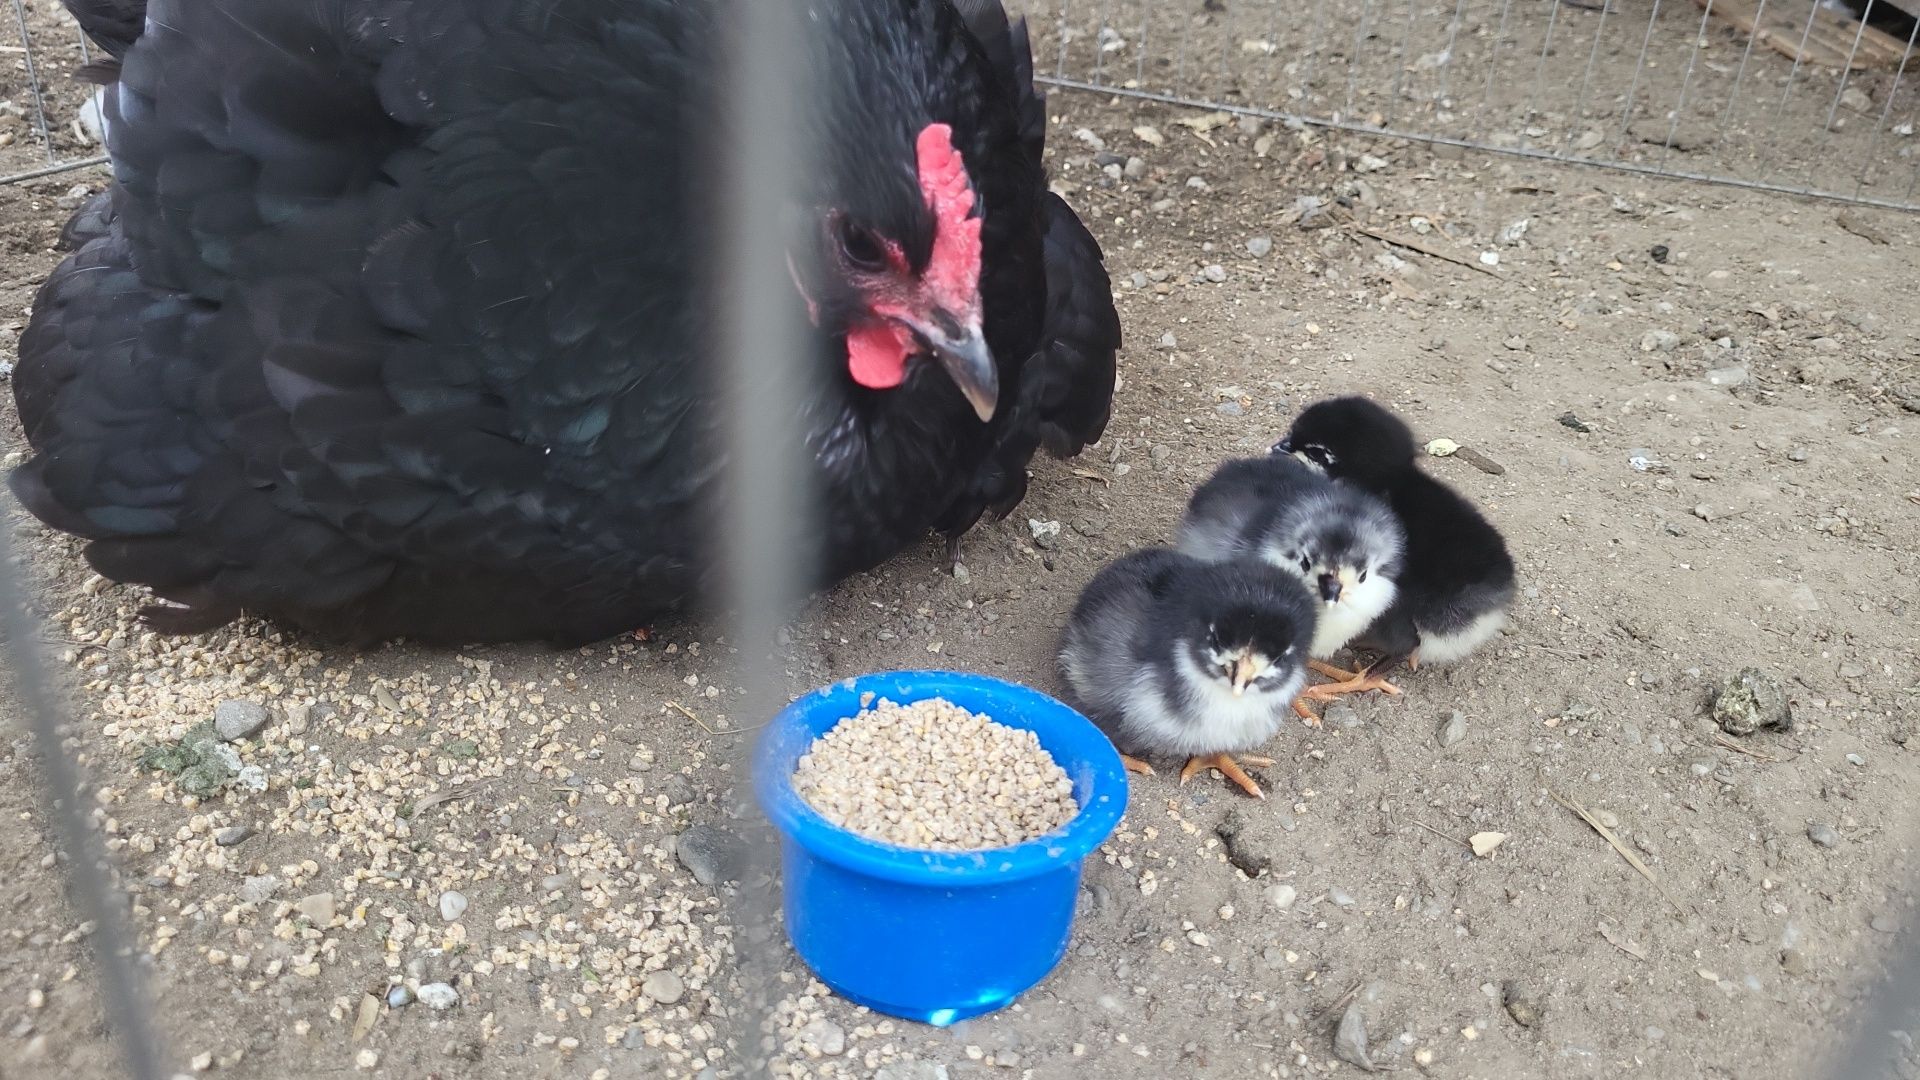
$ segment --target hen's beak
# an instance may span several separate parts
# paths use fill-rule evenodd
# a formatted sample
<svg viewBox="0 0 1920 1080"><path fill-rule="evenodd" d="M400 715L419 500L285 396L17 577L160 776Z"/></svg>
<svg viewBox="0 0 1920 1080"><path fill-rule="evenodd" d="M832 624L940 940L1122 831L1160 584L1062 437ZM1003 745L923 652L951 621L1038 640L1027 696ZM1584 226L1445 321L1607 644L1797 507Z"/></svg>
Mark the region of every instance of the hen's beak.
<svg viewBox="0 0 1920 1080"><path fill-rule="evenodd" d="M965 321L957 320L943 310L934 309L930 318L905 320L914 333L924 342L971 405L983 423L992 419L996 410L999 386L994 359L987 345L977 316Z"/></svg>
<svg viewBox="0 0 1920 1080"><path fill-rule="evenodd" d="M1232 692L1235 697L1243 696L1246 689L1256 676L1255 664L1250 653L1243 652L1235 657L1230 677Z"/></svg>

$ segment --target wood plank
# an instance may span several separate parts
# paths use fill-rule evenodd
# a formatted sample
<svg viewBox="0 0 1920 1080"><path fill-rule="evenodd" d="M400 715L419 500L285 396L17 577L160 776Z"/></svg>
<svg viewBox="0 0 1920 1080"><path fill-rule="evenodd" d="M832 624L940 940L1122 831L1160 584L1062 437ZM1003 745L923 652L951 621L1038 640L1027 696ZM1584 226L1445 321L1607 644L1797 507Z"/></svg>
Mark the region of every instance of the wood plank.
<svg viewBox="0 0 1920 1080"><path fill-rule="evenodd" d="M1760 0L1695 0L1696 5L1709 10L1712 17L1787 57L1800 62L1835 69L1850 66L1852 70L1896 69L1905 53L1907 44L1874 27L1866 27L1842 14L1817 5L1813 0L1766 0L1763 12ZM1809 11L1814 19L1808 26Z"/></svg>

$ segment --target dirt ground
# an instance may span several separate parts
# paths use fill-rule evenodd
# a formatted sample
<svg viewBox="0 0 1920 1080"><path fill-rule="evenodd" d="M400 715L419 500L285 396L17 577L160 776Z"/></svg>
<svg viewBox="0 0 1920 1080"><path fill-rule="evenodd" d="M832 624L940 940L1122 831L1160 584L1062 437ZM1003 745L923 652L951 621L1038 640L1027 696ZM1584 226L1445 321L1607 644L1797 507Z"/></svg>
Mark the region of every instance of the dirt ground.
<svg viewBox="0 0 1920 1080"><path fill-rule="evenodd" d="M1167 537L1186 496L1223 457L1265 449L1304 402L1364 391L1472 451L1426 464L1483 505L1508 537L1524 578L1512 630L1458 670L1407 675L1403 698L1359 701L1275 739L1264 804L1210 781L1139 780L1120 832L1089 862L1075 945L1061 969L1009 1011L940 1031L882 1019L830 997L784 949L734 932L727 884L701 885L675 852L691 826L740 831L724 795L755 716L734 715L726 646L690 630L562 654L539 648L317 652L257 623L188 641L154 639L131 618L140 596L93 580L67 537L17 526L74 708L73 741L93 779L94 818L119 866L171 1069L235 1076L684 1077L728 1075L725 1041L741 1011L737 951L770 950L783 969L778 1071L796 1077L1304 1076L1358 1072L1335 1054L1334 1025L1357 1002L1377 1065L1441 1078L1814 1076L1841 1043L1913 916L1916 655L1911 583L1920 575L1920 388L1913 312L1920 284L1910 217L1231 122L1197 132L1186 113L1063 93L1053 138L1057 179L1106 245L1128 338L1110 433L1082 462L1037 462L1032 495L1015 516L968 539L965 580L946 575L932 543L822 597L790 629L789 690L869 670L939 664L1057 688L1050 649L1077 591L1106 559ZM117 1076L86 934L67 903L25 727L7 725L0 765L0 1075ZM10 350L76 183L100 184L92 171L0 190L0 289ZM230 700L265 705L267 726L235 747L245 770L217 794L188 795L190 776L144 766ZM1705 713L1710 686L1750 666L1783 682L1797 717L1792 731L1726 736ZM1920 1074L1909 1040L1886 1039L1905 1076ZM1558 799L1580 804L1622 844L1619 851ZM1483 858L1465 840L1488 831L1506 840ZM1066 525L1042 547L1027 519Z"/></svg>

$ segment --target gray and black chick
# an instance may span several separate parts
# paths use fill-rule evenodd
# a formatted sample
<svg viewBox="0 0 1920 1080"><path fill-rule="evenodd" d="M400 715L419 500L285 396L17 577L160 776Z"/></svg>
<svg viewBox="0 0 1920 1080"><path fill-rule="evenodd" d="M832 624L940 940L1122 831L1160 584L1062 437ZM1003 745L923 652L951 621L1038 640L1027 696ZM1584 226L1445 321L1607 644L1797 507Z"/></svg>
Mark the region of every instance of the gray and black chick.
<svg viewBox="0 0 1920 1080"><path fill-rule="evenodd" d="M1271 766L1273 760L1246 754L1266 743L1281 727L1306 678L1305 665L1315 625L1315 602L1298 580L1252 558L1208 564L1166 547L1133 552L1108 565L1089 583L1071 614L1059 645L1059 666L1075 705L1101 727L1125 758L1128 771L1152 773L1144 756L1184 756L1181 782L1210 766L1255 798L1265 795L1240 765Z"/></svg>
<svg viewBox="0 0 1920 1080"><path fill-rule="evenodd" d="M1418 467L1416 438L1406 424L1383 406L1360 396L1319 401L1302 412L1274 452L1289 455L1386 500L1405 531L1405 549L1395 602L1362 636L1360 642L1385 654L1369 673L1383 674L1404 658L1416 669L1421 663L1446 664L1461 659L1493 638L1505 624L1515 591L1515 567L1502 535L1468 500Z"/></svg>
<svg viewBox="0 0 1920 1080"><path fill-rule="evenodd" d="M1401 525L1385 501L1355 486L1330 479L1320 471L1283 454L1225 462L1191 499L1175 536L1179 551L1208 562L1240 557L1260 559L1301 580L1320 601L1308 667L1342 682L1307 689L1305 697L1321 700L1343 693L1377 689L1398 693L1393 685L1321 663L1352 641L1391 607L1396 595L1404 539ZM1294 710L1311 724L1318 721L1302 702Z"/></svg>

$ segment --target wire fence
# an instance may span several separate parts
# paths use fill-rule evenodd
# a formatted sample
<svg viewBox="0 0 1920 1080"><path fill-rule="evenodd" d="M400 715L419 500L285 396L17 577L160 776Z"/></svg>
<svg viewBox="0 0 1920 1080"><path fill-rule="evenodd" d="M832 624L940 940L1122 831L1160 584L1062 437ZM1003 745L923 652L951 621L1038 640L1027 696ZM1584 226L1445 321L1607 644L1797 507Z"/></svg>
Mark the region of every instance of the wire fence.
<svg viewBox="0 0 1920 1080"><path fill-rule="evenodd" d="M1370 0L1207 0L1170 6L1147 0L1045 0L1029 5L1043 80L1050 85L1444 146L1904 210L1920 209L1920 155L1916 156L1913 47L1920 22L1912 22L1902 38L1870 24L1884 0L1867 0L1864 20L1829 9L1818 0ZM12 0L31 128L17 149L0 148L0 185L102 164L85 88L67 77L91 52L69 19L29 21L23 0Z"/></svg>
<svg viewBox="0 0 1920 1080"><path fill-rule="evenodd" d="M1310 0L1311 19L1278 4L1165 7L1143 2L1079 0L1035 11L1037 53L1054 57L1049 82L1147 100L1275 117L1353 132L1910 209L1917 177L1910 135L1913 101L1904 52L1893 70L1820 69L1716 25L1711 11L1655 0L1643 8L1528 0L1456 0L1451 6L1369 0ZM807 507L788 454L791 390L749 358L781 355L794 332L770 302L784 283L785 266L759 239L779 234L771 218L798 150L783 109L811 97L795 88L807 73L783 45L799 35L771 19L748 28L734 44L736 91L728 174L738 233L721 239L723 269L746 286L722 351L739 408L724 427L738 469L727 505L733 631L751 708L770 713L782 696L780 673L766 658L802 581L793 551L775 540L793 530L770 527ZM82 771L59 735L59 707L7 536L0 535L0 616L19 693L44 763L48 809L64 853L69 895L88 922L112 1034L136 1080L165 1075L170 1049L161 1044L101 846L85 816ZM71 123L88 96L78 88L43 83L48 72L72 67L38 62L25 7L14 1L32 104L33 164L0 179L4 183L48 176L101 162ZM1889 1076L1883 1039L1912 1003L1903 979L1920 970L1920 957L1908 956L1886 992L1861 1010L1873 1018L1835 1076ZM744 931L743 964L778 969L772 890L745 888L734 916ZM760 993L731 1019L738 1066L757 1076L769 998ZM771 851L759 850L762 879L776 876ZM1869 99L1865 113L1846 95L1850 86ZM1805 40L1825 15L1810 7ZM70 51L84 63L89 51L83 40Z"/></svg>
<svg viewBox="0 0 1920 1080"><path fill-rule="evenodd" d="M1810 0L1304 0L1301 6L1224 0L1172 6L1141 0L1060 0L1035 9L1035 21L1050 27L1051 84L1146 100L1493 153L1912 210L1920 177L1913 136L1916 99L1910 64L1918 22L1900 39Z"/></svg>

